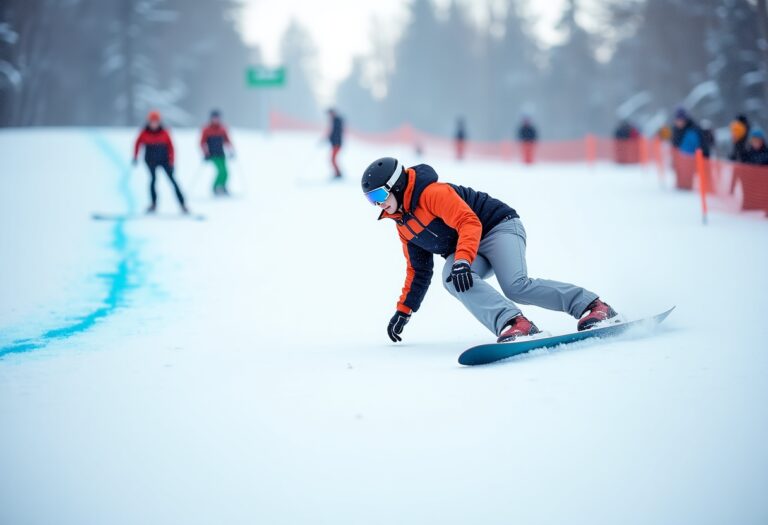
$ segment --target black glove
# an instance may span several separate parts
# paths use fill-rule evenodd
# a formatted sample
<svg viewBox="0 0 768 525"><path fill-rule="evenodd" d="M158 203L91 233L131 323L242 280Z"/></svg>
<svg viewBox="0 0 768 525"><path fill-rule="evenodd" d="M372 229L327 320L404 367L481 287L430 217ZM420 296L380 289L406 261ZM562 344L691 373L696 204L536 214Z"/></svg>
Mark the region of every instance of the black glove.
<svg viewBox="0 0 768 525"><path fill-rule="evenodd" d="M395 315L391 319L388 325L387 330L388 335L393 342L398 342L402 340L400 336L402 332L404 327L410 319L410 314L406 314L399 311L396 311Z"/></svg>
<svg viewBox="0 0 768 525"><path fill-rule="evenodd" d="M454 286L457 292L464 292L469 290L473 285L473 278L470 264L466 261L460 260L455 262L452 266L451 274L447 280L447 282L453 281Z"/></svg>

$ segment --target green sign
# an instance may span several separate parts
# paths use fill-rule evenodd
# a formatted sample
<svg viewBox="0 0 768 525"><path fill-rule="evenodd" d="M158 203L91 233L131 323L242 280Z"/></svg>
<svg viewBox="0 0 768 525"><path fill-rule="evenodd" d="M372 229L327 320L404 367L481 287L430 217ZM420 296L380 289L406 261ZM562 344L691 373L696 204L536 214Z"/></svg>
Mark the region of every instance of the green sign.
<svg viewBox="0 0 768 525"><path fill-rule="evenodd" d="M257 88L284 87L286 80L286 69L284 66L272 68L261 66L252 66L247 68L246 73L246 83L248 87Z"/></svg>

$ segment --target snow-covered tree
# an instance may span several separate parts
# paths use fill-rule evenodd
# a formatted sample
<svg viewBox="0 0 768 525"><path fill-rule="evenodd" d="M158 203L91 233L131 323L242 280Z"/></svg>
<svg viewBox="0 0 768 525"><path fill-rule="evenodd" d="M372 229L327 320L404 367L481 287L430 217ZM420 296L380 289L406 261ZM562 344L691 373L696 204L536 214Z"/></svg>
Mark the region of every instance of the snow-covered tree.
<svg viewBox="0 0 768 525"><path fill-rule="evenodd" d="M617 4L613 6L612 21L615 25L629 27L628 34L619 42L610 64L610 80L619 101L628 103L642 95L647 102L641 117L650 118L661 113L669 115L676 105L684 105L700 118L707 118L717 125L723 125L737 113L745 112L759 118L766 118L766 40L761 35L758 22L761 18L759 7L747 0L639 0L627 5Z"/></svg>
<svg viewBox="0 0 768 525"><path fill-rule="evenodd" d="M354 60L350 73L339 86L336 93L336 104L342 113L359 129L372 131L381 129L379 109L379 101L375 99L366 81L365 59L359 57Z"/></svg>
<svg viewBox="0 0 768 525"><path fill-rule="evenodd" d="M383 102L383 126L394 127L404 122L411 122L419 127L430 130L435 130L435 116L438 111L449 111L445 108L438 108L433 99L437 90L442 88L443 79L435 77L435 62L453 63L452 58L443 53L437 44L436 37L439 30L439 26L432 3L428 0L414 0L410 5L409 20L394 50L394 66L388 83L387 94ZM458 78L453 82L461 82Z"/></svg>
<svg viewBox="0 0 768 525"><path fill-rule="evenodd" d="M511 137L523 114L535 116L540 106L539 90L542 81L538 63L540 59L540 52L535 38L531 35L529 19L525 16L521 2L517 0L508 0L501 28L503 32L499 38L489 30L486 35L486 52L485 63L487 70L486 84L487 102L486 110L489 116L489 137Z"/></svg>
<svg viewBox="0 0 768 525"><path fill-rule="evenodd" d="M179 0L6 0L0 4L0 125L138 125L150 108L159 108L170 123L187 124L198 121L201 110L225 98L233 116L248 113L235 111L235 103L245 105L248 99L244 83L244 71L253 52L243 44L231 14L236 5L233 0L212 0L196 3Z"/></svg>
<svg viewBox="0 0 768 525"><path fill-rule="evenodd" d="M200 124L213 108L220 110L228 124L255 126L260 125L258 98L260 94L247 86L245 76L247 67L261 62L259 49L246 46L237 28L237 19L242 8L236 0L208 0L190 6L188 0L170 0L170 5L178 14L178 20L168 28L165 38L174 51L167 54L166 63L167 76L180 78L184 87L182 96L177 103L188 116L184 124Z"/></svg>
<svg viewBox="0 0 768 525"><path fill-rule="evenodd" d="M317 50L309 33L297 20L292 20L283 34L280 45L280 55L282 64L287 70L285 87L270 93L269 100L270 107L304 119L316 120L319 112L315 89L318 73L316 63Z"/></svg>
<svg viewBox="0 0 768 525"><path fill-rule="evenodd" d="M553 135L560 138L571 138L580 137L589 132L595 132L604 127L602 118L604 103L602 98L603 86L600 81L600 67L595 57L595 37L584 29L577 21L578 6L576 0L570 0L557 27L565 34L565 40L548 51L549 62L544 91L547 95L543 110L545 116L542 125L553 131Z"/></svg>
<svg viewBox="0 0 768 525"><path fill-rule="evenodd" d="M746 0L723 0L721 5L717 8L714 22L707 35L706 46L710 56L706 74L717 86L716 98L709 113L714 117L719 117L721 121L732 118L735 113L748 113L754 118L768 123L768 103L765 88L768 83L765 58L768 48L761 36L757 20L755 6Z"/></svg>

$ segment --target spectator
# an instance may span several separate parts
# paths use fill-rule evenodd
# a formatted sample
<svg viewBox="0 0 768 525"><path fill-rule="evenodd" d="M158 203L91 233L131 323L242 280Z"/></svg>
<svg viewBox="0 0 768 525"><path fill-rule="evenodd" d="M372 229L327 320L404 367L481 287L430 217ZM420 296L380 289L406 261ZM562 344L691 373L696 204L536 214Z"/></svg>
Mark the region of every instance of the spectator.
<svg viewBox="0 0 768 525"><path fill-rule="evenodd" d="M729 159L736 162L746 162L746 158L749 148L748 143L750 132L750 124L746 116L740 113L730 124L730 128L733 147L731 154L729 155Z"/></svg>
<svg viewBox="0 0 768 525"><path fill-rule="evenodd" d="M637 128L627 121L623 120L616 129L614 133L615 143L615 158L616 162L621 164L636 163L640 162L640 156L639 145L640 134Z"/></svg>
<svg viewBox="0 0 768 525"><path fill-rule="evenodd" d="M711 120L703 119L700 126L702 139L702 150L705 157L709 157L715 148L715 138L713 130Z"/></svg>
<svg viewBox="0 0 768 525"><path fill-rule="evenodd" d="M462 160L464 156L466 138L466 129L465 122L463 117L458 117L457 122L455 136L455 148L456 156L457 160Z"/></svg>
<svg viewBox="0 0 768 525"><path fill-rule="evenodd" d="M342 147L344 131L344 121L343 119L334 108L328 108L327 113L330 124L330 131L327 138L331 146L331 163L334 173L334 179L339 180L343 177L337 161L338 155Z"/></svg>
<svg viewBox="0 0 768 525"><path fill-rule="evenodd" d="M521 125L518 131L518 137L521 143L524 163L529 164L533 163L534 148L535 144L538 139L538 133L530 118L526 116L524 117Z"/></svg>
<svg viewBox="0 0 768 525"><path fill-rule="evenodd" d="M703 139L703 133L700 127L694 122L683 108L677 108L675 115L672 142L673 146L678 149L683 153L690 155L694 155L696 150L701 148L705 156L709 156L709 149Z"/></svg>
<svg viewBox="0 0 768 525"><path fill-rule="evenodd" d="M660 140L667 142L671 140L672 138L672 130L670 126L668 125L663 125L658 131L658 136Z"/></svg>
<svg viewBox="0 0 768 525"><path fill-rule="evenodd" d="M753 129L750 133L749 138L750 142L745 161L749 164L758 165L768 165L768 147L765 142L765 133L760 129Z"/></svg>
<svg viewBox="0 0 768 525"><path fill-rule="evenodd" d="M621 121L619 125L614 132L614 136L616 140L628 140L630 137L632 128L630 124L626 121Z"/></svg>

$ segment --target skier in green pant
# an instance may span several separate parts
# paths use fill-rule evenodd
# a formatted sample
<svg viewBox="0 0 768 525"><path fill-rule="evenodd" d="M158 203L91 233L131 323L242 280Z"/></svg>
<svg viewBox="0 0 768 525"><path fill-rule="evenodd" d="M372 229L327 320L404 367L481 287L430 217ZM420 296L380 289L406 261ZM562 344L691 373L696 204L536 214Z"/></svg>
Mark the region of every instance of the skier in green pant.
<svg viewBox="0 0 768 525"><path fill-rule="evenodd" d="M213 110L210 115L210 120L207 126L203 129L200 144L206 160L210 160L216 168L217 172L213 187L213 191L215 195L229 195L228 190L226 185L228 177L226 161L225 146L229 152L230 158L234 156L234 150L226 129L221 122L220 113L218 110Z"/></svg>

